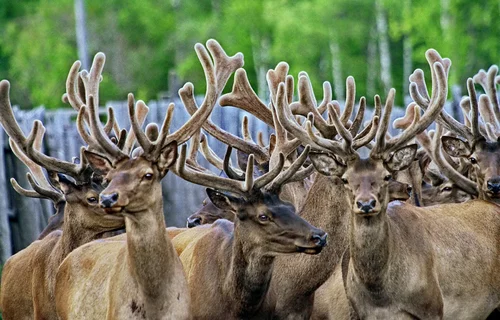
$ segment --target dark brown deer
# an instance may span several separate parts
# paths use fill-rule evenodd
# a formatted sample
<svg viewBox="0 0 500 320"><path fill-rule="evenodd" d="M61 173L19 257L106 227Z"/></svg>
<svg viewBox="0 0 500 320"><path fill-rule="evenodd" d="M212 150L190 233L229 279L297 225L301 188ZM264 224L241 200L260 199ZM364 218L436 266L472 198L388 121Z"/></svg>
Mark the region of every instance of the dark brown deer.
<svg viewBox="0 0 500 320"><path fill-rule="evenodd" d="M102 189L99 182L93 181L84 156L80 164L69 163L46 156L40 152L45 129L40 122L36 122L28 139L23 135L13 115L9 100L9 83L3 80L0 84L1 115L0 119L6 131L11 137L10 141L13 152L31 170L28 178L34 190L27 190L19 186L15 180L11 180L15 190L26 196L48 198L52 200L59 211L44 232L51 232L10 258L5 265L2 276L2 288L0 300L4 319L57 319L54 301L55 278L58 266L69 253L76 248L93 240L101 238L105 232L122 228L125 224L123 217L105 213L98 205L99 193ZM54 187L45 177L41 167L35 161L50 169L51 174L62 172L74 177L76 180L59 173L57 180L58 188ZM61 227L63 231L55 229ZM24 152L34 157L27 156Z"/></svg>
<svg viewBox="0 0 500 320"><path fill-rule="evenodd" d="M107 138L97 116L92 97L88 106L90 113L90 134L88 138L93 150L99 150L101 154L94 152L85 152L94 169L105 175L108 186L101 192L99 203L108 212L124 215L126 225L126 241L109 241L95 242L73 251L60 266L56 281L56 303L58 314L62 319L145 319L189 319L189 293L182 266L165 228L161 187L161 181L177 158L177 145L183 143L196 133L212 111L218 98L217 81L228 76L243 63L241 53L229 58L215 40L208 40L207 46L214 60L200 43L194 47L205 72L207 87L205 98L198 112L174 133L168 133L174 105L169 106L165 120L160 131L155 124L148 125L145 132L140 128L136 115L136 106L133 96L129 94L129 114L133 130L141 148L130 154L125 152ZM193 84L187 84L179 91L193 93Z"/></svg>
<svg viewBox="0 0 500 320"><path fill-rule="evenodd" d="M491 254L498 250L498 232L500 225L500 207L485 201L471 201L464 204L453 204L421 208L410 205L388 205L388 181L393 173L410 165L416 153L417 145L404 145L425 129L439 113L446 98L446 74L442 63L434 63L433 68L438 81L436 96L432 99L427 111L421 118L417 107L412 125L399 136L387 141L385 137L388 126L392 104L386 105L386 109L376 136L376 142L368 159L361 159L352 147L352 136L342 128L339 118L333 109L333 121L344 139L343 143L336 142L336 153L322 154L312 158L318 169L341 178L346 189L351 206L349 241L349 263L346 278L346 292L351 305L360 318L386 319L393 318L447 319L464 318L483 319L500 304L500 278L495 271L500 262L496 254ZM324 139L314 135L309 121L308 132L312 139ZM462 259L471 252L475 253L474 260ZM393 99L393 90L389 96Z"/></svg>
<svg viewBox="0 0 500 320"><path fill-rule="evenodd" d="M191 310L194 319L239 319L243 318L254 319L271 318L272 312L265 300L271 279L275 256L285 254L299 253L318 254L326 243L326 233L314 227L295 214L295 209L290 203L280 200L279 193L282 185L288 182L301 167L308 155L309 146L288 169L282 172L285 157L281 154L279 163L265 174L254 180L253 155L250 155L244 181L220 177L209 173L202 169L194 170L186 166L186 148L183 147L176 171L183 178L194 183L212 187L218 190L206 189L213 204L221 209L233 212L235 224L223 219L217 220L211 227L202 229L202 234L195 228L185 232L194 234L194 239L181 254L191 293ZM226 156L225 163L230 159Z"/></svg>

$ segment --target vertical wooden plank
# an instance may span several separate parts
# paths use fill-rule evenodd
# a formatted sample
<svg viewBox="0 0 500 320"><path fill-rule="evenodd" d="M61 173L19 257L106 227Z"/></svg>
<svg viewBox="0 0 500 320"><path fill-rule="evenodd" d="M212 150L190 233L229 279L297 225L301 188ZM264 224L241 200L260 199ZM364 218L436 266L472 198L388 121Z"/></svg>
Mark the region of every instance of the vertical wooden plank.
<svg viewBox="0 0 500 320"><path fill-rule="evenodd" d="M8 258L12 253L11 232L9 224L9 218L8 197L6 196L9 192L7 188L8 184L11 184L7 180L5 169L6 165L5 160L5 142L7 137L3 129L4 128L0 128L0 163L1 167L0 170L0 194L2 195L0 198L0 264L3 265Z"/></svg>

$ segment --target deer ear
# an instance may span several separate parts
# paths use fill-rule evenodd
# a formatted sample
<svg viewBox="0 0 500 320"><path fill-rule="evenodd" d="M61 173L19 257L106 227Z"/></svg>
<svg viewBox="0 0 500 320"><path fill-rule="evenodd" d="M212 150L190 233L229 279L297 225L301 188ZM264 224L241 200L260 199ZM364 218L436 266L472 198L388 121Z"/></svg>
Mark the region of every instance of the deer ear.
<svg viewBox="0 0 500 320"><path fill-rule="evenodd" d="M84 155L87 159L90 165L94 171L101 175L106 175L112 168L112 164L110 160L104 156L98 154L87 150L84 150Z"/></svg>
<svg viewBox="0 0 500 320"><path fill-rule="evenodd" d="M178 155L177 148L177 143L178 142L174 141L167 145L163 148L158 161L158 167L162 175L166 174L167 170L174 164L177 159Z"/></svg>
<svg viewBox="0 0 500 320"><path fill-rule="evenodd" d="M333 157L325 153L310 152L309 157L315 168L318 172L326 176L342 176L344 173L347 167L339 162Z"/></svg>
<svg viewBox="0 0 500 320"><path fill-rule="evenodd" d="M467 144L467 143L460 139L454 137L444 136L441 139L444 150L451 156L454 157L467 157L471 154L471 150Z"/></svg>
<svg viewBox="0 0 500 320"><path fill-rule="evenodd" d="M385 164L386 166L391 172L403 170L409 167L415 157L417 150L417 144L410 144L412 145L405 146L395 151L388 161Z"/></svg>
<svg viewBox="0 0 500 320"><path fill-rule="evenodd" d="M210 188L206 188L206 192L212 203L218 208L222 210L236 211L236 205L241 202L239 198L228 195Z"/></svg>

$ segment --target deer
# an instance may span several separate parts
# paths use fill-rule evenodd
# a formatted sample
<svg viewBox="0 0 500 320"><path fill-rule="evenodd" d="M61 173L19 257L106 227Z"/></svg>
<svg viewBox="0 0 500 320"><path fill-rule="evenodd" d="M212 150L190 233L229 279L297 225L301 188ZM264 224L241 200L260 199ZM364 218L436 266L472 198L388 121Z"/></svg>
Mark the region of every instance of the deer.
<svg viewBox="0 0 500 320"><path fill-rule="evenodd" d="M293 205L280 199L279 195L282 185L290 181L305 161L309 151L309 147L292 163L290 167L283 171L284 155L280 155L279 162L263 175L254 180L254 156L250 154L244 180L219 177L197 166L198 170L186 166L186 149L184 145L176 169L176 174L188 181L210 187L207 192L213 204L221 209L233 212L234 224L225 219L219 219L210 226L203 228L200 234L197 226L182 234L193 233L195 237L183 251L180 257L185 269L191 293L191 307L193 319L207 319L224 318L228 319L253 318L258 319L271 318L272 310L266 302L267 293L273 272L275 256L297 253L318 254L326 244L327 233L312 226L296 214ZM230 146L226 155L232 151ZM226 156L225 163L230 157Z"/></svg>
<svg viewBox="0 0 500 320"><path fill-rule="evenodd" d="M459 137L453 137L448 135L442 136L441 143L444 154L441 149L435 149L431 155L432 159L438 166L441 172L463 190L475 197L492 201L496 203L500 193L499 174L497 170L499 161L498 154L498 134L500 111L496 88L498 67L493 65L486 73L483 69L472 78L467 79L468 96L461 100L462 110L466 110L465 115L465 123L460 123L443 110L436 121ZM411 76L412 84L410 91L412 98L425 108L428 104L428 96L422 71L418 68ZM445 161L445 156L450 156L465 159L473 169L474 175L470 177L464 176ZM474 82L479 83L486 93L477 97ZM444 61L439 56L428 62L433 63L437 61ZM449 69L448 63L444 68L447 73ZM482 125L479 121L480 115L484 121Z"/></svg>
<svg viewBox="0 0 500 320"><path fill-rule="evenodd" d="M90 243L75 250L60 265L56 279L56 307L60 319L144 319L188 319L190 301L187 283L182 266L165 228L161 190L161 180L177 160L177 146L187 141L201 126L213 109L218 97L217 84L243 64L243 56L239 53L230 58L215 40L209 40L206 45L215 62L202 44L196 44L195 49L204 70L208 89L200 109L178 131L168 134L174 107L171 103L160 130L156 124L149 124L143 132L136 117L136 107L145 102L135 100L131 93L128 97L129 115L133 131L140 147L127 154L107 138L96 114L92 96L89 102L90 133L88 137L94 149L102 152L85 151L90 166L105 176L107 187L100 193L99 202L106 212L113 212L124 216L126 227L126 241L103 241ZM193 94L194 90L192 83L188 83L179 91Z"/></svg>
<svg viewBox="0 0 500 320"><path fill-rule="evenodd" d="M13 256L6 262L2 276L2 288L0 300L4 319L57 319L54 302L54 292L56 272L60 263L74 249L93 240L101 238L105 232L123 228L125 221L122 217L107 213L99 207L97 199L102 188L98 177L93 177L83 156L79 164L67 162L49 157L40 152L45 129L39 121L35 122L31 133L27 139L17 124L10 105L9 95L10 83L5 80L0 83L0 119L6 131L10 135L9 143L15 155L29 168L28 179L33 189L29 190L23 188L12 178L11 183L17 192L28 197L45 198L52 200L58 212L36 242ZM49 182L45 176L42 168L46 168L53 177Z"/></svg>
<svg viewBox="0 0 500 320"><path fill-rule="evenodd" d="M499 207L489 201L477 200L459 204L451 204L420 208L407 204L388 205L388 182L393 173L409 166L414 159L417 149L416 144L406 145L415 135L420 133L439 115L447 94L445 66L437 61L433 66L437 89L424 115L420 116L420 108L416 106L412 124L398 136L386 141L386 133L393 103L387 104L376 135L376 140L368 158L361 158L353 146L353 135L343 127L334 107L330 107L333 122L342 137L342 142L329 140L316 135L313 130L311 121L307 121L307 132L311 140L317 141L318 145L329 146L331 151L314 154L311 159L317 170L324 173L337 176L342 180L350 206L349 249L346 253L347 268L344 282L346 294L350 305L359 318L380 319L394 318L457 319L484 319L500 304L500 279L495 270L499 263L496 253L498 246L497 236L500 224ZM463 256L475 251L475 260L464 260ZM388 99L394 99L394 90L390 90ZM438 129L434 139L439 140L441 133Z"/></svg>

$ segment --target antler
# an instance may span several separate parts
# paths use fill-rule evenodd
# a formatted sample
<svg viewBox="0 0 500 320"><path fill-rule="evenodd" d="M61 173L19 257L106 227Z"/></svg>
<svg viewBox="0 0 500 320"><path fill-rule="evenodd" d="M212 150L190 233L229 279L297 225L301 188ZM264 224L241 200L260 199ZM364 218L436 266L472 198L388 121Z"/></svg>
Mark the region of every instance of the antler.
<svg viewBox="0 0 500 320"><path fill-rule="evenodd" d="M371 157L380 158L387 158L391 153L407 143L417 135L424 131L438 116L443 109L447 95L447 69L449 66L445 61L445 65L438 60L431 65L432 71L432 95L430 99L426 100L428 97L424 82L413 82L410 86L414 91L417 90L419 94L416 103L419 105L411 104L414 112L412 123L400 134L386 142L386 135L388 128L395 95L395 90L391 89L387 98L384 114L376 138L376 143L370 154ZM438 53L434 50L430 49L426 53L430 61L429 56L437 55L440 58ZM425 112L422 117L420 113L420 104L424 105Z"/></svg>
<svg viewBox="0 0 500 320"><path fill-rule="evenodd" d="M468 193L477 196L479 193L476 183L464 176L454 169L452 165L444 158L441 145L441 139L443 132L442 127L438 122L436 125L436 130L433 137L431 151L431 158L436 164L439 168L441 172L451 180L459 187Z"/></svg>
<svg viewBox="0 0 500 320"><path fill-rule="evenodd" d="M80 164L73 163L47 156L33 147L34 143L39 131L44 131L45 129L40 121L36 120L33 125L30 135L26 138L15 118L10 102L9 92L10 90L10 83L6 80L0 81L0 121L9 136L22 151L26 155L37 164L45 168L49 171L64 173L74 178L79 181L88 181L92 173L87 163L83 158Z"/></svg>
<svg viewBox="0 0 500 320"><path fill-rule="evenodd" d="M429 98L424 78L424 72L420 69L416 69L410 77L410 93L412 98L419 106L425 110L430 104L431 100L435 99L437 93L439 77L434 66L437 62L441 64L445 73L446 78L447 78L451 63L450 59L441 57L437 51L433 49L426 50L426 58L431 68L432 84L432 97ZM443 109L442 109L439 116L436 120L450 130L454 131L469 141L473 141L473 136L469 128L465 125L456 120Z"/></svg>
<svg viewBox="0 0 500 320"><path fill-rule="evenodd" d="M26 156L20 149L12 139L9 139L9 144L13 152L28 168L30 172L27 175L27 179L34 190L29 190L22 188L14 178L11 178L10 182L15 190L20 194L28 197L41 198L46 198L52 200L55 206L60 202L65 200L64 196L62 192L52 187L52 186L45 176L41 167ZM33 148L39 151L41 150L43 135L46 129L42 128L42 130L38 131L34 141Z"/></svg>

